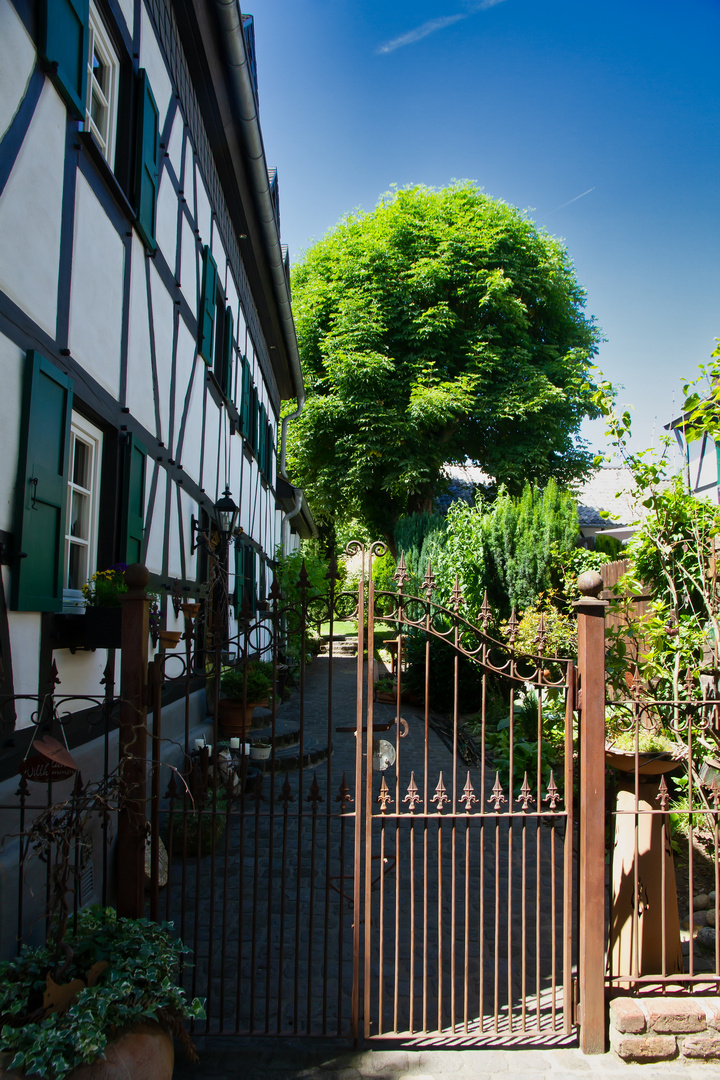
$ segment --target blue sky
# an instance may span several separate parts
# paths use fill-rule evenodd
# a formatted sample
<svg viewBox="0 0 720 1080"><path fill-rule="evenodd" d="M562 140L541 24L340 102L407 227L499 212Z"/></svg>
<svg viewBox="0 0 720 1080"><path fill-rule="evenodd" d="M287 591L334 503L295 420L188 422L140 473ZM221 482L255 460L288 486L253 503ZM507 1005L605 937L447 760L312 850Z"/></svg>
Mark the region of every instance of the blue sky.
<svg viewBox="0 0 720 1080"><path fill-rule="evenodd" d="M279 168L282 232L293 260L352 208L371 209L389 186L415 183L442 186L454 179L474 179L489 193L525 210L537 224L564 239L587 297L587 312L594 316L606 337L597 361L608 378L624 387L619 400L632 406L637 446L649 445L679 405L682 377L693 377L720 337L720 128L718 124L720 15L719 0L685 0L681 3L597 0L415 0L258 0L246 9L255 15L261 118L268 161ZM602 426L593 423L585 432L594 446L602 444Z"/></svg>

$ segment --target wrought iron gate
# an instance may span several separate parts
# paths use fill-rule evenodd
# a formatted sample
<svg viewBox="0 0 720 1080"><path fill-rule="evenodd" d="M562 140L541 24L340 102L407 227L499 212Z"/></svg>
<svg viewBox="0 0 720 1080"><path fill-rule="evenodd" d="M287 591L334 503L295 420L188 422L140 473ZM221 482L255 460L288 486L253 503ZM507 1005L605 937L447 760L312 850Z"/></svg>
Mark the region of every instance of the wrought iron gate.
<svg viewBox="0 0 720 1080"><path fill-rule="evenodd" d="M267 613L245 619L240 637L217 646L209 671L215 705L210 749L194 749L187 713L178 761L167 766L152 821L156 865L159 838L165 836L170 865L167 888L155 868L151 888L151 913L172 919L195 956L186 976L189 991L207 997L207 1032L365 1036L404 1035L500 1042L528 1033L535 1039L561 1039L572 1030L573 898L573 666L571 660L523 656L513 648L514 626L504 642L490 635L487 605L479 628L464 620L459 587L447 609L435 604L430 571L418 596L408 595L406 567L401 559L393 592L376 593L371 574L361 576L356 594L336 594L332 576L326 597L311 596L302 580L298 604L286 608L274 593ZM267 764L257 763L220 737L217 674L232 666L244 671L256 656L271 662L276 686L294 681L294 692L285 705L277 692L264 714L256 712L250 742L262 731L271 750ZM165 743L159 687L175 679L188 682L194 669L189 633L186 658L161 657L156 663L155 746ZM397 677L389 702L375 701L376 646L383 646ZM329 622L329 653L306 667L310 630ZM357 657L333 634L336 618L357 620ZM462 722L468 678L474 682L474 739ZM365 564L385 551L378 543L369 551L352 545ZM410 701L406 660L411 650L416 681ZM445 690L449 711L436 708L442 683ZM545 645L541 625L536 652Z"/></svg>

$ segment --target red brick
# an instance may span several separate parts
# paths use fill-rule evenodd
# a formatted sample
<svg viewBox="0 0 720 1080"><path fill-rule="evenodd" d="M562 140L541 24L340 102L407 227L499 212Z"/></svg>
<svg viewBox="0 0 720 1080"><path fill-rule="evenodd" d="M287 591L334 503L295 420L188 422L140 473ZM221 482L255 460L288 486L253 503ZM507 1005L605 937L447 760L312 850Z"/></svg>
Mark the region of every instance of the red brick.
<svg viewBox="0 0 720 1080"><path fill-rule="evenodd" d="M630 998L615 998L610 1001L610 1018L611 1026L620 1033L638 1034L645 1032L645 1015L636 1001Z"/></svg>
<svg viewBox="0 0 720 1080"><path fill-rule="evenodd" d="M697 1034L689 1035L683 1040L682 1047L682 1055L689 1058L711 1059L720 1058L720 1035L716 1033L709 1033L705 1034Z"/></svg>
<svg viewBox="0 0 720 1080"><path fill-rule="evenodd" d="M610 1040L612 1050L624 1060L629 1061L652 1061L672 1058L676 1055L677 1045L675 1037L670 1035L633 1035L623 1034L611 1029Z"/></svg>
<svg viewBox="0 0 720 1080"><path fill-rule="evenodd" d="M716 997L704 997L696 999L699 1005L704 1008L707 1019L708 1027L716 1030L720 1030L720 998Z"/></svg>
<svg viewBox="0 0 720 1080"><path fill-rule="evenodd" d="M707 1027L705 1010L700 1003L692 999L674 998L643 998L643 1006L648 1016L648 1030L658 1034L678 1034L705 1031Z"/></svg>

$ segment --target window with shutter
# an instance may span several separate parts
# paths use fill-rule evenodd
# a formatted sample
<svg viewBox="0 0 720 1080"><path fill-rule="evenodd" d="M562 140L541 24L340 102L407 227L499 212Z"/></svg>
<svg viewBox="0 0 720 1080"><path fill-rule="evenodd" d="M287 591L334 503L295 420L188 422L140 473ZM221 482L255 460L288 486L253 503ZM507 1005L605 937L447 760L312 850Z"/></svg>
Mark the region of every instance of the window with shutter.
<svg viewBox="0 0 720 1080"><path fill-rule="evenodd" d="M257 607L256 568L256 559L254 550L251 546L247 545L243 548L245 555L244 578L244 586L246 603L252 615L256 615Z"/></svg>
<svg viewBox="0 0 720 1080"><path fill-rule="evenodd" d="M219 386L223 394L228 400L232 400L233 380L233 367L234 345L233 339L234 325L232 310L228 305L224 310L218 305L216 319L217 323L215 352L215 375Z"/></svg>
<svg viewBox="0 0 720 1080"><path fill-rule="evenodd" d="M241 382L241 399L240 403L241 433L245 439L250 440L251 436L252 383L249 363L247 357L243 356L241 360L242 377Z"/></svg>
<svg viewBox="0 0 720 1080"><path fill-rule="evenodd" d="M251 432L250 437L251 445L256 458L258 457L259 443L259 397L257 389L254 385L251 392L250 417Z"/></svg>
<svg viewBox="0 0 720 1080"><path fill-rule="evenodd" d="M266 475L267 469L267 415L265 407L262 403L259 407L258 420L258 464L262 473Z"/></svg>
<svg viewBox="0 0 720 1080"><path fill-rule="evenodd" d="M198 351L207 365L212 365L213 359L213 345L215 330L216 312L217 270L216 264L209 247L205 245L203 252L203 259L200 309L198 318L199 326Z"/></svg>
<svg viewBox="0 0 720 1080"><path fill-rule="evenodd" d="M40 52L50 71L50 76L58 90L77 119L83 119L85 114L89 25L89 0L40 0Z"/></svg>
<svg viewBox="0 0 720 1080"><path fill-rule="evenodd" d="M255 550L249 545L243 544L235 547L235 579L234 602L236 617L240 615L244 603L253 616L257 610L257 590L256 585Z"/></svg>
<svg viewBox="0 0 720 1080"><path fill-rule="evenodd" d="M136 225L146 246L153 252L156 248L156 212L159 170L159 113L145 70L140 70L139 75L139 92L136 149L135 211L137 216Z"/></svg>
<svg viewBox="0 0 720 1080"><path fill-rule="evenodd" d="M73 381L38 354L31 350L27 355L19 456L15 528L16 551L26 557L18 558L12 574L11 607L20 611L60 611L62 603L67 487L73 393Z"/></svg>
<svg viewBox="0 0 720 1080"><path fill-rule="evenodd" d="M145 510L146 464L147 450L133 435L125 448L124 462L121 537L121 561L130 564L143 561L143 534Z"/></svg>
<svg viewBox="0 0 720 1080"><path fill-rule="evenodd" d="M274 474L274 446L273 429L271 423L268 421L266 429L266 476L269 484L273 484Z"/></svg>

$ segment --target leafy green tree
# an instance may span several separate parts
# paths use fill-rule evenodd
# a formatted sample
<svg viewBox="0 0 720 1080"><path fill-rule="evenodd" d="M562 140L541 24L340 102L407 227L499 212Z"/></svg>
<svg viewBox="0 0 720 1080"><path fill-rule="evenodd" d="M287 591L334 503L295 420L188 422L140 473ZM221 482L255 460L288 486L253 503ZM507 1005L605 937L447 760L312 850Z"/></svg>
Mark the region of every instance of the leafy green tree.
<svg viewBox="0 0 720 1080"><path fill-rule="evenodd" d="M584 297L563 244L537 228L521 212L483 193L471 182L461 182L437 191L419 185L385 195L373 212L350 214L309 250L293 276L294 309L307 393L306 408L290 428L289 461L295 478L304 488L317 518L331 523L355 515L392 544L394 524L402 514L429 510L442 485L443 464L471 459L511 492L519 493L527 480L544 485L550 477L563 481L586 475L592 460L577 434L583 417L597 414L588 366L599 341L598 329L584 313Z"/></svg>

